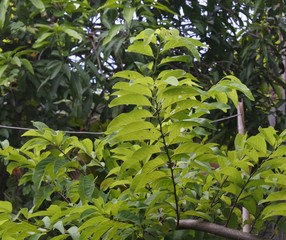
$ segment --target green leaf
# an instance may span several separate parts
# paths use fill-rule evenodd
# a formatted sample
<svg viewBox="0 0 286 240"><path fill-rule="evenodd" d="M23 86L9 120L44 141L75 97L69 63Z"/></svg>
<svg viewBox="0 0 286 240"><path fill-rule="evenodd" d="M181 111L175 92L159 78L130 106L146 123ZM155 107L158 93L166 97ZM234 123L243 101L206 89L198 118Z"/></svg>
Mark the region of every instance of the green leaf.
<svg viewBox="0 0 286 240"><path fill-rule="evenodd" d="M241 200L243 206L252 214L254 215L256 214L258 209L259 209L257 205L257 203L253 197L251 196L249 197L244 198L242 201Z"/></svg>
<svg viewBox="0 0 286 240"><path fill-rule="evenodd" d="M237 197L240 192L241 188L236 184L231 183L231 185L230 183L227 187L223 187L222 190L227 193L231 193L235 195L235 197L236 195ZM235 172L235 173L237 175L232 177L237 178L237 183L239 179L238 180L238 175L236 171ZM229 174L231 177L231 172ZM228 175L227 173L226 175Z"/></svg>
<svg viewBox="0 0 286 240"><path fill-rule="evenodd" d="M231 206L232 200L231 202L231 198L225 195L222 195L220 199L224 202L229 206Z"/></svg>
<svg viewBox="0 0 286 240"><path fill-rule="evenodd" d="M34 234L33 232L33 235L28 238L28 240L37 240L42 239L40 238L46 234L44 233ZM54 239L53 237L52 239Z"/></svg>
<svg viewBox="0 0 286 240"><path fill-rule="evenodd" d="M67 231L72 238L74 240L79 240L80 238L80 234L79 230L77 226L73 226L68 229L67 230Z"/></svg>
<svg viewBox="0 0 286 240"><path fill-rule="evenodd" d="M2 65L4 66L0 66L0 79L1 79L4 73L8 66L9 65ZM1 82L0 81L0 83L1 83Z"/></svg>
<svg viewBox="0 0 286 240"><path fill-rule="evenodd" d="M148 161L143 167L142 169L142 173L146 174L149 173L153 172L154 170L159 168L159 167L164 165L166 163L159 157L153 160Z"/></svg>
<svg viewBox="0 0 286 240"><path fill-rule="evenodd" d="M285 155L286 150L286 146L284 145L280 145L270 156L270 158L274 158L283 156L284 155Z"/></svg>
<svg viewBox="0 0 286 240"><path fill-rule="evenodd" d="M286 176L283 174L275 173L277 174L269 174L266 179L265 181L268 183L275 184L275 185L280 184L278 185L286 186Z"/></svg>
<svg viewBox="0 0 286 240"><path fill-rule="evenodd" d="M49 44L51 43L47 40L45 41L37 42L37 41L34 43L32 47L35 48L35 49L44 47L48 45Z"/></svg>
<svg viewBox="0 0 286 240"><path fill-rule="evenodd" d="M216 129L212 124L212 123L209 119L201 118L193 118L189 119L186 119L181 122L193 122L199 124L199 126L200 126L211 129L215 130Z"/></svg>
<svg viewBox="0 0 286 240"><path fill-rule="evenodd" d="M45 6L43 2L40 0L31 0L32 4L38 9L41 10L42 13L45 9Z"/></svg>
<svg viewBox="0 0 286 240"><path fill-rule="evenodd" d="M128 124L142 119L149 118L153 116L149 111L142 109L136 109L128 113L124 113L119 115L110 122L107 128L106 133L107 134L113 133L114 132L121 128L123 126Z"/></svg>
<svg viewBox="0 0 286 240"><path fill-rule="evenodd" d="M220 173L221 171L224 175L228 176L228 180L229 179L234 183L239 185L240 187L243 181L242 177L242 173L235 168L233 167L225 167L220 170Z"/></svg>
<svg viewBox="0 0 286 240"><path fill-rule="evenodd" d="M29 60L21 58L22 59L20 59L22 63L26 69L27 70L32 74L34 75L34 70L32 65Z"/></svg>
<svg viewBox="0 0 286 240"><path fill-rule="evenodd" d="M134 122L124 125L123 127L118 130L118 132L113 136L117 137L121 137L120 136L134 132L136 132L140 130L147 129L154 129L154 125L152 123L144 121L134 121Z"/></svg>
<svg viewBox="0 0 286 240"><path fill-rule="evenodd" d="M172 13L170 14L177 16L175 15L179 15L178 14L169 8L165 5L162 4L158 2L154 2L154 7L161 10L165 12L167 12Z"/></svg>
<svg viewBox="0 0 286 240"><path fill-rule="evenodd" d="M115 24L115 26L114 24L108 32L108 33L107 37L104 39L103 43L103 46L110 42L121 30L122 29L124 28L124 25L120 24Z"/></svg>
<svg viewBox="0 0 286 240"><path fill-rule="evenodd" d="M216 128L212 125L210 120L202 118L192 118L188 119L184 119L180 121L174 122L173 125L180 126L182 128L190 129L191 128L195 126L199 126L215 130Z"/></svg>
<svg viewBox="0 0 286 240"><path fill-rule="evenodd" d="M152 95L152 93L150 89L146 86L141 84L133 83L121 82L117 82L113 87L113 89L119 89L124 91L119 91L112 94L115 95L122 95L128 93L135 93L144 95L148 97L151 97Z"/></svg>
<svg viewBox="0 0 286 240"><path fill-rule="evenodd" d="M265 139L261 136L257 135L255 136L251 136L251 137L247 139L247 143L255 149L259 151L262 155L263 156L267 156L267 145Z"/></svg>
<svg viewBox="0 0 286 240"><path fill-rule="evenodd" d="M99 223L102 222L107 222L109 219L105 217L100 215L101 216L98 216L90 218L83 223L80 227L81 228L79 228L81 232L85 230L86 228L91 226L93 227Z"/></svg>
<svg viewBox="0 0 286 240"><path fill-rule="evenodd" d="M156 153L161 152L161 150L159 146L155 145L149 145L147 146L143 146L134 152L132 156L131 155L131 159L137 160L141 160L147 158L145 157L151 156L151 155Z"/></svg>
<svg viewBox="0 0 286 240"><path fill-rule="evenodd" d="M191 62L191 57L188 55L178 55L180 56L175 56L163 58L160 63L159 65L161 65L171 62Z"/></svg>
<svg viewBox="0 0 286 240"><path fill-rule="evenodd" d="M53 169L55 173L57 173L61 170L63 169L66 164L70 163L71 162L67 159L66 159L58 158L60 159L56 159L54 163L54 169Z"/></svg>
<svg viewBox="0 0 286 240"><path fill-rule="evenodd" d="M238 95L236 91L237 90L232 89L231 91L226 93L229 98L230 98L233 103L235 107L238 107Z"/></svg>
<svg viewBox="0 0 286 240"><path fill-rule="evenodd" d="M161 79L163 81L169 77L172 76L178 78L176 79L180 79L187 78L194 79L196 78L192 75L181 69L173 69L171 70L164 70L160 72L157 78L157 79Z"/></svg>
<svg viewBox="0 0 286 240"><path fill-rule="evenodd" d="M261 204L267 202L285 201L286 199L286 190L281 190L283 191L274 192L270 193L266 199L260 201L259 204Z"/></svg>
<svg viewBox="0 0 286 240"><path fill-rule="evenodd" d="M34 185L34 186L36 190L40 189L42 180L44 176L43 176L46 169L48 165L53 164L57 159L57 157L51 156L41 161L36 165L35 170L33 174L32 178Z"/></svg>
<svg viewBox="0 0 286 240"><path fill-rule="evenodd" d="M162 102L162 108L164 109L175 103L188 99L194 99L195 96L202 95L204 94L204 92L197 88L192 86L170 86L166 88L165 88L158 97L158 100Z"/></svg>
<svg viewBox="0 0 286 240"><path fill-rule="evenodd" d="M134 80L139 79L137 78L141 78L145 77L141 74L135 71L129 70L124 70L126 71L121 71L114 74L112 77L113 78L117 77L125 79Z"/></svg>
<svg viewBox="0 0 286 240"><path fill-rule="evenodd" d="M13 222L9 222L11 223L6 225L5 231L1 231L0 233L1 239L13 240L17 239L16 240L26 239L31 236L31 233L38 233L37 227L29 223L24 221L21 221L17 223ZM3 236L2 234L3 232Z"/></svg>
<svg viewBox="0 0 286 240"><path fill-rule="evenodd" d="M86 176L81 176L79 183L79 187L78 189L81 201L83 202L83 205L86 201L90 201L94 192L95 186L95 184L91 176L84 175Z"/></svg>
<svg viewBox="0 0 286 240"><path fill-rule="evenodd" d="M8 146L10 145L8 140L6 139L2 141L0 141L0 145L2 148L3 149L10 147Z"/></svg>
<svg viewBox="0 0 286 240"><path fill-rule="evenodd" d="M53 226L53 228L59 230L63 235L65 233L65 229L62 221L60 221L56 222Z"/></svg>
<svg viewBox="0 0 286 240"><path fill-rule="evenodd" d="M62 234L58 236L52 238L51 240L63 240L68 238L68 235L66 234Z"/></svg>
<svg viewBox="0 0 286 240"><path fill-rule="evenodd" d="M72 29L68 28L64 26L62 26L63 31L68 35L71 37L73 37L73 38L81 41L83 40L81 35L76 31Z"/></svg>
<svg viewBox="0 0 286 240"><path fill-rule="evenodd" d="M115 0L107 0L104 4L97 9L97 11L104 9L120 8L124 7L123 6L122 4L117 4L119 3Z"/></svg>
<svg viewBox="0 0 286 240"><path fill-rule="evenodd" d="M196 217L204 219L208 221L212 221L212 217L210 215L203 212L191 210L189 210L183 213L185 214L183 215L191 217Z"/></svg>
<svg viewBox="0 0 286 240"><path fill-rule="evenodd" d="M49 127L44 123L37 121L32 121L33 126L37 128L38 130L43 131L49 129Z"/></svg>
<svg viewBox="0 0 286 240"><path fill-rule="evenodd" d="M1 0L0 5L0 29L2 29L4 25L6 18L6 14L9 4L9 0ZM0 79L1 77L1 72L0 74Z"/></svg>
<svg viewBox="0 0 286 240"><path fill-rule="evenodd" d="M37 48L42 46L37 44L39 44L52 35L53 35L53 32L45 32L41 34L40 37L38 37L35 43L34 45L33 43L33 48Z"/></svg>
<svg viewBox="0 0 286 240"><path fill-rule="evenodd" d="M182 37L179 37L172 39L167 42L164 46L162 50L162 52L164 52L170 49L176 48L179 47L185 47L186 45L184 39Z"/></svg>
<svg viewBox="0 0 286 240"><path fill-rule="evenodd" d="M121 165L120 171L123 172L124 172L130 168L139 169L141 168L140 163L149 161L150 158L153 154L161 152L161 148L155 145L146 145L148 146L143 146L137 150Z"/></svg>
<svg viewBox="0 0 286 240"><path fill-rule="evenodd" d="M12 211L12 204L10 202L6 201L0 201L0 213L11 213Z"/></svg>
<svg viewBox="0 0 286 240"><path fill-rule="evenodd" d="M110 144L115 144L120 142L131 141L142 141L146 140L150 141L152 140L156 140L160 137L160 133L158 130L154 130L142 129L144 130L140 130L133 132L125 134L123 134L117 137L118 136L113 137L109 140L110 142Z"/></svg>
<svg viewBox="0 0 286 240"><path fill-rule="evenodd" d="M139 192L145 189L147 185L148 184L152 184L152 182L153 182L161 178L162 178L166 177L166 173L161 171L156 171L152 172L147 172L143 174L139 174L135 176L131 184L130 189L132 191L136 193L137 192Z"/></svg>
<svg viewBox="0 0 286 240"><path fill-rule="evenodd" d="M130 105L143 106L147 106L151 107L152 105L150 101L145 96L137 94L126 94L128 95L121 96L117 98L113 99L109 105L109 107L112 107L120 105Z"/></svg>
<svg viewBox="0 0 286 240"><path fill-rule="evenodd" d="M188 153L186 154L195 153L196 156L202 154L212 153L212 150L207 146L202 144L196 143L192 142L194 141L191 141L183 143L175 149L174 154L174 155L179 154L181 154Z"/></svg>
<svg viewBox="0 0 286 240"><path fill-rule="evenodd" d="M130 23L136 10L136 8L130 7L124 7L123 12L123 17L127 23L129 26L130 24Z"/></svg>
<svg viewBox="0 0 286 240"><path fill-rule="evenodd" d="M115 227L116 224L117 223L111 220L107 220L109 221L105 221L100 223L95 227L97 228L93 227L93 238L91 239L98 240L102 239L102 236L110 229L114 227Z"/></svg>
<svg viewBox="0 0 286 240"><path fill-rule="evenodd" d="M139 216L130 211L126 210L122 210L124 211L120 211L116 216L116 219L120 220L118 221L127 222L131 222L139 226L140 226L140 221Z"/></svg>
<svg viewBox="0 0 286 240"><path fill-rule="evenodd" d="M278 203L272 204L266 207L262 212L263 219L269 218L275 216L286 216L286 202L281 202L283 203Z"/></svg>
<svg viewBox="0 0 286 240"><path fill-rule="evenodd" d="M144 45L149 45L151 43L155 44L156 42L156 38L154 34L156 32L152 29L148 28L144 30L139 33L139 34L132 38L130 40L131 43L135 42L137 40L143 40Z"/></svg>
<svg viewBox="0 0 286 240"><path fill-rule="evenodd" d="M200 56L198 51L196 48L196 46L192 40L188 38L181 37L177 37L173 39L168 41L164 46L162 50L162 53L170 49L182 47L186 47L199 62L200 60ZM201 43L199 44L203 46L205 46L201 44Z"/></svg>
<svg viewBox="0 0 286 240"><path fill-rule="evenodd" d="M93 143L90 139L86 138L87 139L83 139L81 142L83 147L82 150L87 154L90 156L92 155L93 149Z"/></svg>
<svg viewBox="0 0 286 240"><path fill-rule="evenodd" d="M11 64L15 65L19 67L21 67L21 63L22 64L20 59L18 58L20 57L15 56L13 58L12 56L11 63Z"/></svg>
<svg viewBox="0 0 286 240"><path fill-rule="evenodd" d="M254 101L254 98L251 92L247 86L241 83L239 79L234 76L230 75L226 76L218 83L233 89L235 89L243 93L247 97L251 100Z"/></svg>
<svg viewBox="0 0 286 240"><path fill-rule="evenodd" d="M50 186L51 185L47 185L45 186L41 186L38 190L34 196L34 202L33 200L34 207L33 205L33 210L37 210L40 207L44 200L49 200L50 202L51 198L50 197L53 192L55 191L54 187Z"/></svg>
<svg viewBox="0 0 286 240"><path fill-rule="evenodd" d="M123 186L130 185L131 181L132 180L123 179L125 180L120 180L112 181L114 182L110 183L109 188L113 188L119 186Z"/></svg>
<svg viewBox="0 0 286 240"><path fill-rule="evenodd" d="M149 45L145 45L143 41L137 41L135 42L131 45L128 47L127 51L129 52L133 52L144 55L152 57L154 57L152 49Z"/></svg>
<svg viewBox="0 0 286 240"><path fill-rule="evenodd" d="M173 76L168 77L166 80L163 81L173 86L178 86L179 84L179 82L177 78Z"/></svg>
<svg viewBox="0 0 286 240"><path fill-rule="evenodd" d="M231 89L227 86L223 85L219 83L215 85L210 88L208 92L211 96L213 96L218 93L222 92L224 93L231 92Z"/></svg>
<svg viewBox="0 0 286 240"><path fill-rule="evenodd" d="M259 131L263 136L268 143L273 147L277 141L276 139L276 135L277 131L272 127L264 128L262 128L260 126Z"/></svg>
<svg viewBox="0 0 286 240"><path fill-rule="evenodd" d="M247 136L246 134L240 134L238 133L235 138L234 145L235 143L235 147L237 150L245 148L244 147L246 142Z"/></svg>

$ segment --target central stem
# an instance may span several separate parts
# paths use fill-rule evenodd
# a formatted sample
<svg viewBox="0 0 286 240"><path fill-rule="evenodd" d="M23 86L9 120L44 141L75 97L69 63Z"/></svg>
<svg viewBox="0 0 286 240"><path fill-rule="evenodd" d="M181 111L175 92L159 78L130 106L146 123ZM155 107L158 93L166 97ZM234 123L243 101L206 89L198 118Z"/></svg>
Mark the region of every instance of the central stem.
<svg viewBox="0 0 286 240"><path fill-rule="evenodd" d="M175 207L177 227L179 226L180 214L179 208L179 204L176 187L175 177L174 170L172 164L172 160L169 152L168 145L166 141L165 135L163 129L162 122L160 118L160 109L158 108L158 104L156 101L156 110L157 118L159 125L161 135L165 153L166 153L168 161L168 166L170 170L171 174L172 184L173 188L173 192L175 201Z"/></svg>

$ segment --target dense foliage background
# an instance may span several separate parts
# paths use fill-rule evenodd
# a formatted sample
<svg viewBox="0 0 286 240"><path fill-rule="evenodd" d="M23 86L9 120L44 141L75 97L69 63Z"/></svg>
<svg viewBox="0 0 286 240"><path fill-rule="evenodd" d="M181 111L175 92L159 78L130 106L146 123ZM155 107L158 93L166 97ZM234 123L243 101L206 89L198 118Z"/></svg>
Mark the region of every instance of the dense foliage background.
<svg viewBox="0 0 286 240"><path fill-rule="evenodd" d="M99 132L105 132L109 122L121 113L129 113L134 108L126 104L116 104L112 109L107 106L117 96L111 94L115 85L122 82L122 78L114 78L119 71L130 70L155 79L164 70L182 69L193 76L202 90L207 91L227 75L237 76L251 91L256 101L251 101L243 94L239 95L239 99L243 99L246 109L246 130L251 135L256 135L260 126L267 127L270 119L275 128L282 131L285 127L284 83L283 76L284 72L285 6L284 1L242 1L151 1L117 1L113 0L101 1L57 1L34 0L30 1L2 0L0 4L0 107L0 124L19 127L32 127L32 121L41 121L54 129ZM168 49L165 61L159 69L154 69L150 59L151 55L145 49L152 39L146 40L143 46L135 42L134 50L128 48L141 31L149 29L145 35L161 27L178 30L180 36L200 40L206 47L198 43L186 49L186 43ZM0 173L3 178L0 188L2 200L10 200L16 210L23 207L31 208L34 204L31 189L17 186L19 178L28 171L20 166L9 169L10 177L7 172L7 160L1 159ZM236 119L218 120L236 114L235 105L231 105L227 112L214 107L207 117L210 121L218 121L213 123L214 127L203 133L204 143L213 142L235 149L234 141L237 131ZM23 131L3 127L0 132L3 149L7 146L7 138L11 146L20 147L26 142L27 138L19 138ZM154 51L163 47L163 42L159 46L153 45L149 47ZM82 139L87 137L94 140L94 135L78 135ZM278 147L271 141L272 146ZM105 178L104 173L100 182Z"/></svg>
<svg viewBox="0 0 286 240"><path fill-rule="evenodd" d="M197 77L208 88L227 74L233 74L249 87L255 96L256 102L245 101L253 121L248 121L247 128L253 132L261 125L267 126L269 113L277 115L277 127L284 126L283 110L277 110L284 102L280 87L284 87L284 82L281 78L281 73L285 71L283 65L285 26L283 13L285 7L282 1L135 1L61 1L10 1L6 0L1 2L1 72L1 124L27 127L31 126L31 120L40 120L57 129L105 130L106 122L125 109L115 109L111 112L106 107L113 83L109 76L123 69L137 69L144 72L141 57L125 51L132 36L145 28L157 28L161 26L178 29L183 36L193 37L208 45L208 49L201 50L201 62L193 61L192 57L185 59L183 69ZM20 143L14 132L2 128L1 133L4 139L14 133L15 144ZM230 121L222 123L235 132L235 124ZM169 63L166 68L178 67L176 63ZM229 138L229 134L221 133L222 140ZM217 120L222 114L212 116ZM179 49L173 54L181 54Z"/></svg>

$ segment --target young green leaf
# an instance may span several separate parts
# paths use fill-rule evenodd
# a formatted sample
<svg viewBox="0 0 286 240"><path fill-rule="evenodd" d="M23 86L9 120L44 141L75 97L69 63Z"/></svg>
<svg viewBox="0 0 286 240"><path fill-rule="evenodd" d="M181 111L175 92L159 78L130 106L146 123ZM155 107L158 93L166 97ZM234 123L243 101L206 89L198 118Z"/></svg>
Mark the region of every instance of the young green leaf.
<svg viewBox="0 0 286 240"><path fill-rule="evenodd" d="M255 136L251 136L251 137L247 139L247 143L259 152L261 153L261 156L267 156L267 145L265 139L261 136L257 135Z"/></svg>
<svg viewBox="0 0 286 240"><path fill-rule="evenodd" d="M0 212L3 213L11 213L12 211L12 204L8 201L0 201Z"/></svg>
<svg viewBox="0 0 286 240"><path fill-rule="evenodd" d="M0 3L0 29L2 29L4 25L6 18L6 14L9 4L9 0L2 0ZM0 73L0 77L1 79L1 75Z"/></svg>
<svg viewBox="0 0 286 240"><path fill-rule="evenodd" d="M136 94L127 94L123 96L121 96L119 97L114 99L110 102L109 107L113 107L121 105L130 105L143 106L147 106L151 107L152 105L148 98L142 95Z"/></svg>
<svg viewBox="0 0 286 240"><path fill-rule="evenodd" d="M41 12L45 11L45 7L44 3L40 0L31 0L32 4L38 9L42 11Z"/></svg>
<svg viewBox="0 0 286 240"><path fill-rule="evenodd" d="M128 47L127 51L129 52L133 52L144 55L151 57L154 57L152 49L149 45L145 45L143 41L137 41L135 42L131 45Z"/></svg>

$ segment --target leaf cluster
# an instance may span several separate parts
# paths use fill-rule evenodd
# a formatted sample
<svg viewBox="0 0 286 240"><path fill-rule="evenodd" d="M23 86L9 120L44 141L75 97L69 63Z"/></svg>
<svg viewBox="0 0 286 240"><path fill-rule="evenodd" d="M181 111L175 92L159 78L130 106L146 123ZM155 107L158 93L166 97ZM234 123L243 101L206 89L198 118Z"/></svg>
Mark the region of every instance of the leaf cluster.
<svg viewBox="0 0 286 240"><path fill-rule="evenodd" d="M285 184L284 170L285 154L285 131L279 134L272 128L260 128L258 134L252 136L237 134L234 143L235 148L229 150L224 147L208 141L210 131L216 131L209 114L214 110L227 111L231 104L238 105L238 91L253 101L251 91L234 76L227 76L209 89L204 89L195 77L181 69L164 69L164 61L182 61L175 56L165 56L171 48L187 48L192 58L197 56L197 48L202 46L200 42L180 36L176 30L156 29L145 29L136 36L128 49L135 54L144 55L145 61L145 74L137 71L125 70L114 74L113 78L118 80L114 87L114 97L109 107L128 105L129 111L119 115L112 120L107 128L105 137L94 141L67 136L62 132L49 129L45 124L33 122L37 130L30 130L23 135L30 138L20 149L13 148L3 141L0 154L4 157L9 172L18 167L25 169L19 183L30 187L34 193L34 200L32 206L14 212L10 202L2 201L0 211L0 236L4 239L69 239L153 239L188 237L196 240L198 236L195 231L184 232L176 231L180 226L180 220L195 219L222 224L238 230L242 225L241 207L245 207L251 214L252 233L257 234L264 229L266 220L272 222L276 221L275 228L283 229ZM175 40L186 45L175 44Z"/></svg>

